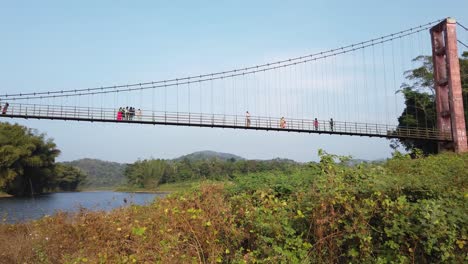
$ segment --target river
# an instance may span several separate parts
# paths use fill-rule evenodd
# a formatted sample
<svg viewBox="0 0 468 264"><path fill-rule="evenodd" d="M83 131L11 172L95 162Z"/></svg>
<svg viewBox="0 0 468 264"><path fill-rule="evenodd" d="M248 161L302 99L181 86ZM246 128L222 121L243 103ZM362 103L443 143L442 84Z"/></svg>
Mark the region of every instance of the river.
<svg viewBox="0 0 468 264"><path fill-rule="evenodd" d="M29 197L0 197L0 221L10 223L15 223L40 218L46 215L53 215L57 210L71 212L84 208L91 210L103 210L108 211L118 207L127 206L134 204L142 205L151 203L156 198L164 197L166 194L161 193L157 194L151 193L131 193L107 191L98 191L94 192L74 192L52 193L37 196L33 198Z"/></svg>

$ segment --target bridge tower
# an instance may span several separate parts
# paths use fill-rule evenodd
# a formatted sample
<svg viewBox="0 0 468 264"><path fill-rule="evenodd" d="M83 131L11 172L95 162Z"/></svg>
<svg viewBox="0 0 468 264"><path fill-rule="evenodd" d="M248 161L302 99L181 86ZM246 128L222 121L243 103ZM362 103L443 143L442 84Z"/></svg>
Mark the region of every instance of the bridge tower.
<svg viewBox="0 0 468 264"><path fill-rule="evenodd" d="M431 33L432 51L434 74L434 83L436 95L437 128L443 133L451 134L454 142L446 143L439 143L439 151L448 150L458 152L456 153L468 152L467 140L467 136L464 113L459 61L457 48L456 21L452 18L448 18L431 28L430 33Z"/></svg>

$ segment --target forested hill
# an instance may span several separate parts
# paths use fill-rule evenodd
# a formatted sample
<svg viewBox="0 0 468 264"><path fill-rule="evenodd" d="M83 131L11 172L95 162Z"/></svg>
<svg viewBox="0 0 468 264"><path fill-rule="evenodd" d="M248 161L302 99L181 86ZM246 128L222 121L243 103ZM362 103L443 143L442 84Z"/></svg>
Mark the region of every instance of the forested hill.
<svg viewBox="0 0 468 264"><path fill-rule="evenodd" d="M115 162L104 161L96 159L90 159L86 158L69 162L63 162L63 164L70 165L78 168L87 173L87 181L84 185L84 187L113 187L121 185L125 183L124 171L127 165Z"/></svg>
<svg viewBox="0 0 468 264"><path fill-rule="evenodd" d="M180 161L186 159L190 160L191 161L196 161L213 159L217 159L225 161L231 160L229 161L236 161L243 160L245 159L241 157L233 154L217 152L213 151L198 151L200 152L195 152L190 154L184 155L178 158L175 158L174 161Z"/></svg>
<svg viewBox="0 0 468 264"><path fill-rule="evenodd" d="M236 166L240 168L243 168L248 171L255 171L256 167L282 167L297 164L295 161L291 160L278 158L269 160L247 160L242 157L233 154L216 152L214 151L199 151L176 158L172 160L164 160L168 164L179 164L179 169L182 169L186 165L192 169L198 166L211 167L217 167L211 162L216 161L217 166L226 167L231 167L233 164L225 164L227 163L240 162ZM87 188L100 187L114 187L126 184L128 179L126 178L125 173L126 168L128 168L128 164L85 158L83 159L67 162L62 162L63 164L77 167L88 175L86 182L81 186ZM222 174L219 170L214 170L213 173ZM149 160L135 162L137 163L149 162ZM181 170L178 174L184 174ZM187 162L192 165L189 166Z"/></svg>

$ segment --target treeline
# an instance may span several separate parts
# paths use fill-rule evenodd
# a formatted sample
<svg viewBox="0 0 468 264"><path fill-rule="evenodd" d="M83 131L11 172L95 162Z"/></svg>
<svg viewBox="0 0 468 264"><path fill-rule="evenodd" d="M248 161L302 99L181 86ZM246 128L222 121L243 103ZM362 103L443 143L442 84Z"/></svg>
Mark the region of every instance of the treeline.
<svg viewBox="0 0 468 264"><path fill-rule="evenodd" d="M280 173L291 173L299 169L305 165L291 161L278 159L265 161L251 160L236 160L232 158L227 160L212 158L204 160L193 160L185 158L181 160L164 160L160 159L140 160L127 166L124 173L127 179L129 185L140 188L149 188L158 186L160 184L202 179L217 180L230 180L234 178L238 175L243 175L253 173L272 171L276 171Z"/></svg>
<svg viewBox="0 0 468 264"><path fill-rule="evenodd" d="M60 153L52 139L46 139L44 134L40 134L36 131L17 124L0 123L0 191L17 196L24 196L42 193L47 191L64 190L69 191L76 190L79 184L86 180L86 175L78 169L71 166L55 163L55 159Z"/></svg>

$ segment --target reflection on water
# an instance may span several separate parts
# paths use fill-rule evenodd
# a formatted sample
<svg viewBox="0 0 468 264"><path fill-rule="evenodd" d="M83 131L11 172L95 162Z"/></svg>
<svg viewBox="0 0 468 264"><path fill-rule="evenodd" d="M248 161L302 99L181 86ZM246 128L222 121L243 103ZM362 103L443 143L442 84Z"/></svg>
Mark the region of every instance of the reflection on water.
<svg viewBox="0 0 468 264"><path fill-rule="evenodd" d="M31 198L5 197L0 199L0 219L10 223L20 222L26 220L37 219L46 215L51 215L58 210L70 212L79 210L81 208L85 208L91 210L103 210L108 211L115 208L135 204L141 205L150 203L156 198L164 196L166 194L140 193L129 193L106 191L101 191L97 192L80 192L58 193L45 194Z"/></svg>

